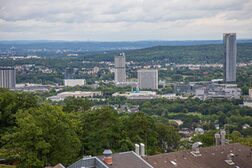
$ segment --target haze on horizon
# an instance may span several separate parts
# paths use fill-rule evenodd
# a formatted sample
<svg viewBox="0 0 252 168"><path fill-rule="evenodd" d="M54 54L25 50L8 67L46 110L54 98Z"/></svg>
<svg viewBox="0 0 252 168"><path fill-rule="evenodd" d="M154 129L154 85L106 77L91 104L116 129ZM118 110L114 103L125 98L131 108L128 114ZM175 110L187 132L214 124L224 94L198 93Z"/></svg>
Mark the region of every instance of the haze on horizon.
<svg viewBox="0 0 252 168"><path fill-rule="evenodd" d="M41 0L0 0L0 40L59 40L100 41L126 41L149 40L212 40L221 39L224 32L237 32L237 39L248 39L252 38L252 0L213 0L209 1L205 0L127 0L120 1L114 0Z"/></svg>

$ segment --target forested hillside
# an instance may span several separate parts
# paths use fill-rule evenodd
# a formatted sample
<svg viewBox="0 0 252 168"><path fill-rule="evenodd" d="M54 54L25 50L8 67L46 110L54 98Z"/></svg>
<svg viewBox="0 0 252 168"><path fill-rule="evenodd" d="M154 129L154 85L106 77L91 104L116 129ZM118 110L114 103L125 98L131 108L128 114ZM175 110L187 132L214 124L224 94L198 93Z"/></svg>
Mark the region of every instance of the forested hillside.
<svg viewBox="0 0 252 168"><path fill-rule="evenodd" d="M194 63L192 64L201 63L223 63L224 59L223 45L221 44L211 44L207 45L185 46L158 46L144 49L134 50L133 50L126 52L127 58L128 60L141 61L152 61L152 60L161 62L174 63L183 64ZM238 49L237 47L238 52L237 61L240 62L247 62L252 60L252 45L251 43L247 43L245 44L238 44Z"/></svg>

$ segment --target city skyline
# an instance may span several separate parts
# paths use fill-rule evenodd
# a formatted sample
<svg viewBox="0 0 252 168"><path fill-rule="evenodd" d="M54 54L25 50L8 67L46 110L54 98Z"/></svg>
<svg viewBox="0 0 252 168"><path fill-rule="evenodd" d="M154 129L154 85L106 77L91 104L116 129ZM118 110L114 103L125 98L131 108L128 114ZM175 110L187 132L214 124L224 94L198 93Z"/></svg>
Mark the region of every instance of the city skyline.
<svg viewBox="0 0 252 168"><path fill-rule="evenodd" d="M219 1L215 0L208 2L193 0L176 0L170 1L160 0L157 2L153 0L126 0L119 3L114 0L103 1L95 0L65 0L61 1L57 0L52 2L47 0L41 1L2 0L0 3L0 40L59 40L98 41L130 41L153 40L214 40L219 39L219 34L226 32L234 32L238 33L240 39L252 39L252 16L250 11L252 10L252 0L244 0L240 1L228 0Z"/></svg>

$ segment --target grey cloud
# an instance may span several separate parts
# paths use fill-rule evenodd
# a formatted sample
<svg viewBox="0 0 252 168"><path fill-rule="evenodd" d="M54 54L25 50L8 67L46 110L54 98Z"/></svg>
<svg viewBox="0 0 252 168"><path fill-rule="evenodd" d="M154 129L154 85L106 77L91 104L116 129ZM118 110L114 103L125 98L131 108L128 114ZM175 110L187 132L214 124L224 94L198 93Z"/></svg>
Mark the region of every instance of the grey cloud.
<svg viewBox="0 0 252 168"><path fill-rule="evenodd" d="M245 4L249 2L249 0L223 0L219 1L215 0L210 1L200 0L182 0L178 1L174 0L170 1L165 0L153 1L155 0L137 1L123 1L121 4L114 0L102 1L93 1L89 0L81 1L77 0L73 1L67 0L60 0L50 1L46 0L40 1L29 0L25 1L17 0L2 0L1 2L0 17L1 18L7 21L27 20L31 19L42 20L50 22L91 22L134 22L138 21L143 22L151 22L159 20L166 21L193 19L203 17L207 17L218 14L224 11L233 10L241 10Z"/></svg>
<svg viewBox="0 0 252 168"><path fill-rule="evenodd" d="M141 38L138 32L146 33L146 36L160 38L166 37L161 34L174 31L173 35L178 35L179 30L185 32L187 27L189 33L194 29L193 24L195 23L201 29L207 29L207 25L214 33L220 32L226 29L236 30L243 30L244 26L251 28L252 12L252 0L125 0L121 1L115 0L29 0L0 0L0 38L7 37L8 33L12 38L16 32L18 37L33 34L39 38L42 33L46 34L50 33L50 38L62 36L74 38L84 38L88 37L93 38L105 38L114 33L119 37L124 38L129 38L125 34L136 35L131 38ZM219 29L214 30L213 26L208 24L206 20L210 20ZM229 28L231 23L241 26L233 29ZM243 34L248 34L252 32L247 30ZM161 31L158 33L150 33L155 31ZM194 32L190 34L196 34Z"/></svg>

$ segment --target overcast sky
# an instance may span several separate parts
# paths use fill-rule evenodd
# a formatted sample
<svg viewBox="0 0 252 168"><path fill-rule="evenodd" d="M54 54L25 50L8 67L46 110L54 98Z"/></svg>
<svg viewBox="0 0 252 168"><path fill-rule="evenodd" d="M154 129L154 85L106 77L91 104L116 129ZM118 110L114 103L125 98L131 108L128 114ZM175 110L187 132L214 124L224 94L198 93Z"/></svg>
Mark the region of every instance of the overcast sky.
<svg viewBox="0 0 252 168"><path fill-rule="evenodd" d="M79 40L84 41L88 40L103 41L159 40L201 40L222 39L222 33L227 32L236 32L239 39L245 39L252 38L252 0L0 0L0 40Z"/></svg>

